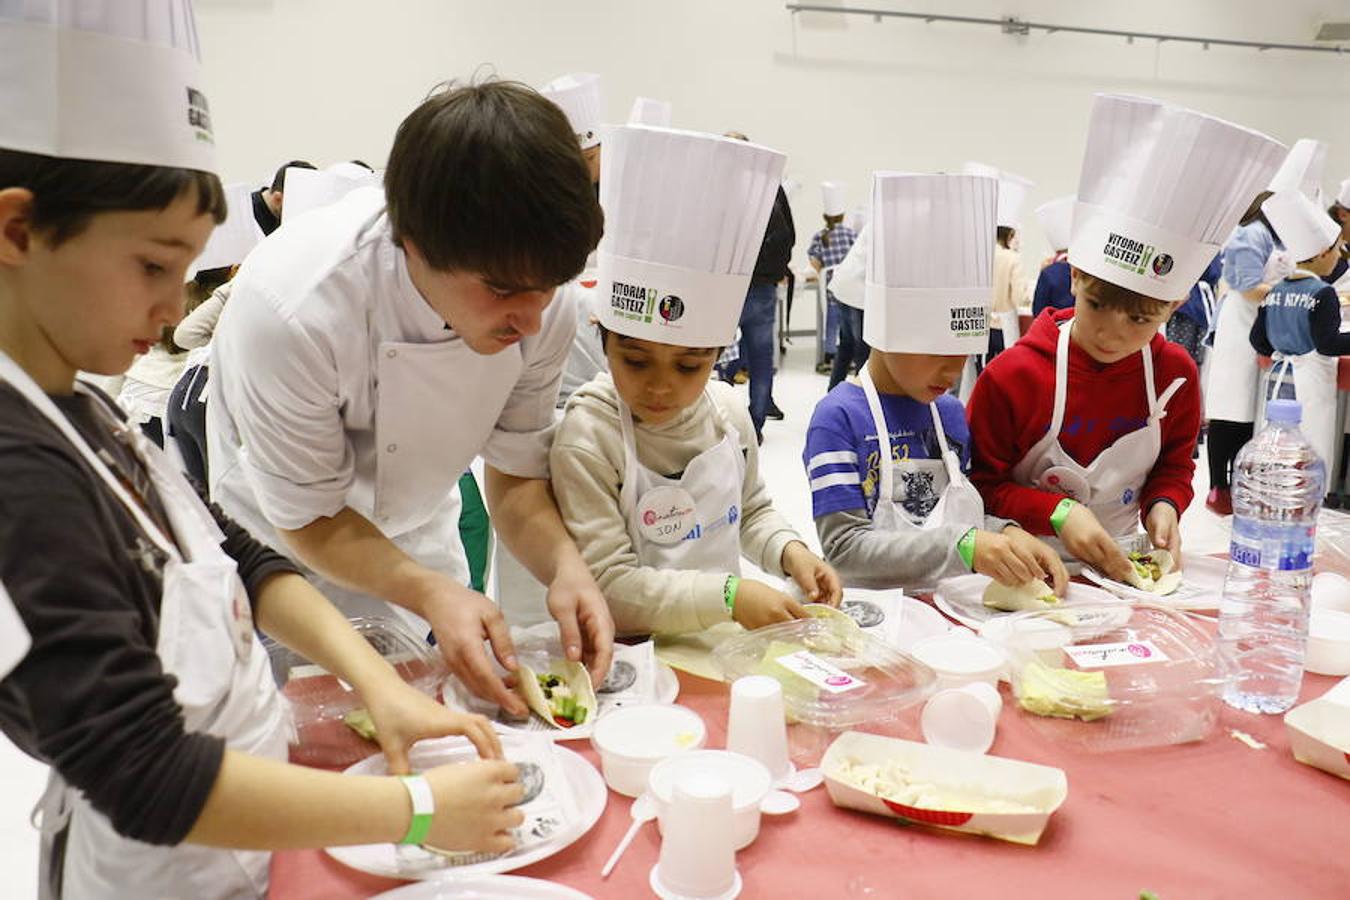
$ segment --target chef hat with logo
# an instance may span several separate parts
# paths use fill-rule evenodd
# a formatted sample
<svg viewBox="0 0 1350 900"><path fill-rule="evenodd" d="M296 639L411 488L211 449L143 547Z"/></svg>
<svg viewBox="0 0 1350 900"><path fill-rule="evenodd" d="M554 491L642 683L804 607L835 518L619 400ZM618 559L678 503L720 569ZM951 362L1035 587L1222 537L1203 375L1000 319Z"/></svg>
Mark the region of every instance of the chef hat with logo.
<svg viewBox="0 0 1350 900"><path fill-rule="evenodd" d="M1027 197L1035 183L1024 177L987 164L976 162L968 162L963 165L962 174L996 178L999 182L997 226L1015 229L1019 227L1020 216Z"/></svg>
<svg viewBox="0 0 1350 900"><path fill-rule="evenodd" d="M540 93L563 110L576 135L581 149L588 149L600 144L600 131L603 113L600 76L592 73L577 73L558 76L540 89Z"/></svg>
<svg viewBox="0 0 1350 900"><path fill-rule="evenodd" d="M1165 301L1183 300L1232 232L1239 219L1278 168L1286 153L1284 146L1263 134L1201 113L1146 98L1099 94L1094 101L1074 214L1068 260L1080 270L1138 294Z"/></svg>
<svg viewBox="0 0 1350 900"><path fill-rule="evenodd" d="M1316 258L1340 240L1340 226L1327 215L1325 211L1300 191L1295 189L1276 192L1266 199L1262 206L1262 210L1284 245L1287 252L1294 261L1300 262Z"/></svg>
<svg viewBox="0 0 1350 900"><path fill-rule="evenodd" d="M1311 200L1321 203L1321 183L1325 167L1328 147L1324 142L1309 138L1300 138L1293 146L1269 183L1267 189L1275 193L1294 190L1300 191Z"/></svg>
<svg viewBox="0 0 1350 900"><path fill-rule="evenodd" d="M605 216L605 232L597 250L600 321L608 330L631 337L686 347L723 347L733 340L785 164L785 155L752 143L702 133L640 126L623 126L604 129L606 175L600 184L600 200Z"/></svg>
<svg viewBox="0 0 1350 900"><path fill-rule="evenodd" d="M0 148L61 158L159 166L214 172L216 164L209 108L203 89L196 29L190 0L27 0L0 4Z"/></svg>
<svg viewBox="0 0 1350 900"><path fill-rule="evenodd" d="M366 187L379 187L381 183L378 175L360 166L349 163L340 163L321 170L291 167L286 170L282 217L283 224L309 211L334 204L356 189Z"/></svg>
<svg viewBox="0 0 1350 900"><path fill-rule="evenodd" d="M253 215L252 204L252 185L248 183L236 183L224 187L227 212L226 220L214 229L201 255L187 269L187 280L193 279L197 272L240 264L262 238L263 234Z"/></svg>
<svg viewBox="0 0 1350 900"><path fill-rule="evenodd" d="M647 125L661 127L670 127L672 119L673 109L671 104L667 101L640 96L635 98L628 117L627 124L632 125Z"/></svg>
<svg viewBox="0 0 1350 900"><path fill-rule="evenodd" d="M821 184L822 193L823 213L827 216L843 215L846 211L846 186L843 182L831 181L826 181Z"/></svg>
<svg viewBox="0 0 1350 900"><path fill-rule="evenodd" d="M1052 200L1036 208L1035 215L1054 251L1067 250L1070 240L1074 208L1077 196L1070 194Z"/></svg>
<svg viewBox="0 0 1350 900"><path fill-rule="evenodd" d="M870 220L871 242L867 263L864 315L864 338L869 345L884 352L960 355L984 352L988 344L988 322L992 299L992 273L999 181L989 176L876 172L873 177Z"/></svg>

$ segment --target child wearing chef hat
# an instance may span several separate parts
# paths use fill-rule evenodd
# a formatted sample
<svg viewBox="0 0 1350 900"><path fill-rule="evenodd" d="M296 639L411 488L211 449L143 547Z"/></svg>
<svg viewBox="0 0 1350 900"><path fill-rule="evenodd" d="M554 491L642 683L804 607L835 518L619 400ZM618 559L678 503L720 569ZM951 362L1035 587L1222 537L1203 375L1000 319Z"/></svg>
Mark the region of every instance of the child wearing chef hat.
<svg viewBox="0 0 1350 900"><path fill-rule="evenodd" d="M1058 538L1061 551L1112 578L1123 579L1131 566L1117 541L1131 538L1142 522L1153 544L1180 554L1179 518L1192 499L1193 452L1201 419L1197 368L1183 348L1166 341L1158 331L1201 276L1251 200L1267 182L1284 155L1284 147L1265 136L1201 114L1145 98L1099 95L1094 104L1069 249L1076 308L1039 317L1023 341L993 362L975 386L969 410L975 450L972 477L992 514L1013 518L1034 533Z"/></svg>
<svg viewBox="0 0 1350 900"><path fill-rule="evenodd" d="M607 227L598 251L601 336L610 367L571 397L552 446L549 469L561 512L610 606L618 633L689 633L733 620L750 629L805 615L799 602L762 580L739 577L742 555L768 573L790 577L810 600L837 604L841 593L836 573L806 546L773 506L759 470L758 446L747 409L731 387L709 377L722 348L733 341L744 297L784 165L783 155L758 145L705 134L625 125L605 131L606 173L600 189Z"/></svg>
<svg viewBox="0 0 1350 900"><path fill-rule="evenodd" d="M1330 469L1335 459L1338 357L1350 354L1350 333L1341 334L1341 308L1337 292L1327 280L1342 256L1341 228L1301 191L1292 190L1273 193L1263 204L1263 211L1282 238L1286 249L1296 264L1294 272L1274 285L1262 302L1249 338L1257 353L1275 358L1280 364L1275 371L1282 376L1284 369L1292 369L1296 394L1303 408L1302 431Z"/></svg>
<svg viewBox="0 0 1350 900"><path fill-rule="evenodd" d="M939 579L974 570L1014 587L1034 579L1052 578L1062 594L1068 575L1054 551L1009 521L986 522L983 501L964 475L970 459L969 433L960 401L949 392L971 354L984 353L988 341L998 180L988 176L875 173L869 221L873 240L867 262L864 331L873 352L857 383L841 383L816 405L809 428L803 458L812 491L813 514L825 554L850 586L930 590Z"/></svg>
<svg viewBox="0 0 1350 900"><path fill-rule="evenodd" d="M162 453L127 423L108 398L75 379L77 370L118 375L182 314L185 274L225 212L224 193L215 173L210 108L202 88L191 6L184 0L150 0L134 5L93 0L0 4L0 10L0 373L0 594L11 599L32 639L25 658L0 684L0 728L22 749L52 767L41 803L43 897L263 897L267 894L270 849L400 841L495 852L510 850L521 792L513 766L499 760L436 768L414 778L352 778L286 763L293 724L254 624L353 686L373 714L391 771L407 772L410 743L431 735L466 734L486 758L502 751L485 719L452 712L411 688L287 562L206 503ZM59 97L36 86L60 86Z"/></svg>

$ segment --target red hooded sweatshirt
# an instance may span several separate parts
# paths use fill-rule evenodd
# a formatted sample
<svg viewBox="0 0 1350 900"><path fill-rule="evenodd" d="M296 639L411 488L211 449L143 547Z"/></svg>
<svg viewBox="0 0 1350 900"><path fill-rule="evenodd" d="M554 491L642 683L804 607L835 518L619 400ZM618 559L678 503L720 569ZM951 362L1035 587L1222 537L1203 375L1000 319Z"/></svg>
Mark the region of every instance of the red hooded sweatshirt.
<svg viewBox="0 0 1350 900"><path fill-rule="evenodd" d="M1048 431L1053 415L1058 324L1072 317L1073 309L1044 311L1018 343L995 358L976 381L967 409L973 448L970 478L983 496L987 513L1014 520L1033 534L1053 535L1050 516L1064 495L1015 484L1011 471ZM1066 452L1085 467L1119 438L1144 426L1149 414L1142 357L1137 353L1113 364L1101 364L1070 341L1066 406L1059 442ZM1156 392L1160 394L1178 377L1187 381L1169 401L1161 426L1161 450L1140 494L1141 519L1156 500L1165 500L1183 514L1193 497L1194 450L1202 417L1198 370L1185 349L1158 334L1151 341Z"/></svg>

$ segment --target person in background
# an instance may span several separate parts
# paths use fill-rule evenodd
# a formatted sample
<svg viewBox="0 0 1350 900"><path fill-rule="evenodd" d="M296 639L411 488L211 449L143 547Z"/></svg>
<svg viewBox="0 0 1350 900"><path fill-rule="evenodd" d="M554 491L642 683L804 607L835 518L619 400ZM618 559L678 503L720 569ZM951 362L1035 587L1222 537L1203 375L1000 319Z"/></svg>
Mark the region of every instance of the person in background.
<svg viewBox="0 0 1350 900"><path fill-rule="evenodd" d="M229 296L231 281L239 266L228 266L199 272L191 284L203 285L216 284L209 296L187 314L174 330L173 342L188 351L182 372L172 389L168 403L166 422L166 436L173 439L185 471L200 484L209 484L209 464L207 454L206 412L210 341Z"/></svg>
<svg viewBox="0 0 1350 900"><path fill-rule="evenodd" d="M1292 368L1297 399L1304 409L1301 430L1327 465L1329 486L1341 436L1336 434L1337 372L1339 357L1350 355L1350 334L1341 334L1341 309L1338 295L1328 280L1343 255L1342 230L1299 190L1276 192L1262 205L1267 218L1280 234L1296 268L1290 275L1273 285L1260 306L1249 338L1256 353L1275 358L1277 376L1285 366ZM1330 491L1333 506L1340 506L1339 492Z"/></svg>
<svg viewBox="0 0 1350 900"><path fill-rule="evenodd" d="M1046 309L1063 309L1072 308L1075 302L1071 288L1071 275L1068 260L1068 244L1071 230L1075 195L1067 195L1045 203L1035 210L1035 214L1045 233L1053 253L1042 262L1034 290L1032 306L1032 317L1038 317Z"/></svg>
<svg viewBox="0 0 1350 900"><path fill-rule="evenodd" d="M1200 427L1201 400L1196 366L1187 353L1159 333L1240 217L1242 205L1275 170L1286 148L1261 134L1193 111L1145 98L1098 94L1094 101L1069 245L1076 308L1038 316L1026 337L992 363L975 385L968 412L974 444L972 478L992 514L1013 519L1034 534L1057 537L1062 552L1110 578L1123 581L1131 568L1120 541L1134 542L1142 524L1151 544L1181 558L1180 517L1193 498L1194 450ZM1183 176L1191 180L1185 192L1157 192L1144 187Z"/></svg>
<svg viewBox="0 0 1350 900"><path fill-rule="evenodd" d="M989 347L984 364L993 359L1004 350L1007 339L1005 329L1001 326L1009 316L1016 317L1019 309L1027 298L1028 289L1020 254L1020 241L1016 230L1013 226L998 225L996 233L996 245L994 253L993 286L993 298Z"/></svg>
<svg viewBox="0 0 1350 900"><path fill-rule="evenodd" d="M777 308L777 286L789 277L789 265L795 240L795 227L786 194L780 185L770 214L740 318L740 364L746 367L749 378L750 412L757 438L762 444L764 423L777 409L772 398L775 363ZM725 136L742 141L750 140L744 133L727 132ZM779 411L775 418L782 418Z"/></svg>
<svg viewBox="0 0 1350 900"><path fill-rule="evenodd" d="M842 183L826 182L822 186L825 212L824 216L825 226L813 236L808 249L808 260L818 274L825 268L833 268L843 261L858 236L843 223L845 208ZM838 316L839 332L829 382L830 390L850 374L860 371L867 359L868 349L862 335L863 321L862 310L841 304L827 287L833 275L833 270L826 277L828 306Z"/></svg>
<svg viewBox="0 0 1350 900"><path fill-rule="evenodd" d="M960 401L949 392L970 354L984 349L985 333L952 328L952 323L986 316L993 258L984 227L994 212L998 182L986 176L877 173L871 194L874 206L868 221L882 224L887 246L872 246L874 282L867 287L867 323L874 348L858 384L840 383L817 404L807 434L803 460L811 487L813 515L825 556L850 586L917 591L932 589L940 579L975 571L1013 587L1048 577L1062 595L1069 575L1055 551L1009 521L986 519L982 500L965 475L970 459L969 431ZM921 207L930 213L917 221L909 212ZM951 302L952 294L971 297L981 298ZM932 267L913 266L919 258Z"/></svg>
<svg viewBox="0 0 1350 900"><path fill-rule="evenodd" d="M116 374L183 313L185 272L225 214L224 194L214 166L208 103L201 90L191 6L172 0L145 0L129 18L119 2L61 0L0 7L0 60L20 60L64 86L58 104L24 80L0 80L0 249L0 581L32 640L22 661L0 681L0 728L21 750L51 767L36 816L41 822L40 896L78 900L117 897L263 898L268 892L270 850L401 841L493 854L511 850L523 790L486 719L451 711L411 687L294 568L201 498L153 444L126 422L109 398L76 379L77 370ZM408 774L408 748L419 739L463 733L483 760L431 769L416 776L355 778L286 763L292 723L255 627L350 684L371 713L392 774Z"/></svg>
<svg viewBox="0 0 1350 900"><path fill-rule="evenodd" d="M272 234L281 224L284 199L285 176L287 168L316 169L315 164L302 160L292 160L278 168L270 184L260 188L251 195L253 216L265 236Z"/></svg>
<svg viewBox="0 0 1350 900"><path fill-rule="evenodd" d="M1184 347L1198 368L1203 364L1204 343L1210 332L1210 312L1214 307L1214 302L1222 272L1222 255L1216 255L1194 286L1190 289L1187 299L1167 322L1166 333L1168 339Z"/></svg>
<svg viewBox="0 0 1350 900"><path fill-rule="evenodd" d="M710 376L722 346L733 338L762 232L771 210L785 157L769 149L712 135L624 127L612 130L606 156L626 177L601 186L607 228L600 249L601 338L610 367L571 397L550 451L550 478L566 523L606 597L620 634L675 634L697 632L731 620L751 629L807 615L797 600L764 581L739 578L742 555L767 572L790 576L809 600L837 605L841 594L835 572L809 550L774 507L761 475L755 429L735 391ZM638 284L664 299L648 316L627 288ZM704 199L696 205L687 202L694 191Z"/></svg>

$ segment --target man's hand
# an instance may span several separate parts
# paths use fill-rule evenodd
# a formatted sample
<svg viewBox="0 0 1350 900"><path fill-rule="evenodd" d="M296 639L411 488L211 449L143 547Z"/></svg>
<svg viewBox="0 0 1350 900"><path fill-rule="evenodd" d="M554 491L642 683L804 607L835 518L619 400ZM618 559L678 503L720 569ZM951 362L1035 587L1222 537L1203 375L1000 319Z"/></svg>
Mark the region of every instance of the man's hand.
<svg viewBox="0 0 1350 900"><path fill-rule="evenodd" d="M451 671L475 696L497 704L513 716L523 717L529 714L524 701L493 671L483 641L489 641L498 662L509 672L515 673L518 665L508 627L498 607L486 597L459 584L447 577L433 573L423 590L416 610L430 623L439 648Z"/></svg>

